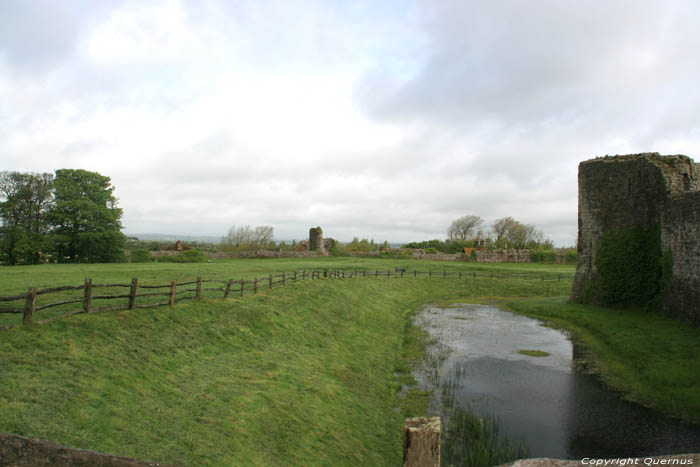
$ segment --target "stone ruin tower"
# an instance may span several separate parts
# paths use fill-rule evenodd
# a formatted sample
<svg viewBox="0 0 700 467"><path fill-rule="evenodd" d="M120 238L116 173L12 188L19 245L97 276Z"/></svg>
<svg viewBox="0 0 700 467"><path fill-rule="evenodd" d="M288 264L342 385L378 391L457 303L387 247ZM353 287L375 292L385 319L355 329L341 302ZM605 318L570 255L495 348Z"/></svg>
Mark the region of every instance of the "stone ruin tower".
<svg viewBox="0 0 700 467"><path fill-rule="evenodd" d="M309 235L309 251L318 251L319 254L325 254L326 252L325 246L323 238L323 232L320 226L314 228L310 228Z"/></svg>
<svg viewBox="0 0 700 467"><path fill-rule="evenodd" d="M660 247L659 256L666 254L670 261L668 282L661 289L661 308L668 314L700 327L700 166L688 157L681 155L661 156L657 152L597 158L582 162L579 166L578 236L577 245L578 255L577 268L571 295L572 301L605 304L601 288L598 264L601 239L613 237L626 229L638 228L653 232L660 231Z"/></svg>

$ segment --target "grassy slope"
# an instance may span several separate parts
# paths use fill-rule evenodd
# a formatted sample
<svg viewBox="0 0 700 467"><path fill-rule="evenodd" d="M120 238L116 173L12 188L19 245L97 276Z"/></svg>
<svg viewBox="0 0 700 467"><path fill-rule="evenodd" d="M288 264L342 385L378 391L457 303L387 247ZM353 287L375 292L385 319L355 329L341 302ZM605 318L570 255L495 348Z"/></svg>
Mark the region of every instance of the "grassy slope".
<svg viewBox="0 0 700 467"><path fill-rule="evenodd" d="M215 260L211 263L178 264L174 263L73 264L51 264L31 266L0 266L0 295L26 292L27 287L31 285L40 288L62 285L80 285L86 277L93 278L95 282L129 282L132 277L137 277L142 281L190 280L200 276L211 279L251 278L271 273L290 272L303 269L307 270L333 268L348 270L392 270L397 266L406 267L408 271L417 270L426 271L430 268L434 271L468 271L559 274L573 276L575 265L540 264L532 263L492 263L454 262L411 260L399 260L344 257L323 257L310 259L285 258L277 259L253 259Z"/></svg>
<svg viewBox="0 0 700 467"><path fill-rule="evenodd" d="M506 309L540 319L573 332L577 341L583 344L590 370L598 374L611 387L622 392L629 399L689 421L700 423L700 339L700 330L665 316L636 309L614 309L568 303L562 298L552 299L532 299L506 302Z"/></svg>
<svg viewBox="0 0 700 467"><path fill-rule="evenodd" d="M478 279L360 279L308 281L253 297L183 303L170 310L166 308L76 316L48 324L20 327L0 333L0 431L41 438L68 445L146 459L190 465L396 465L400 463L402 414L395 410L399 384L394 372L404 366L401 356L410 315L424 303L481 296L550 296L567 294L571 281L554 282Z"/></svg>
<svg viewBox="0 0 700 467"><path fill-rule="evenodd" d="M34 286L39 289L67 285L81 285L85 278L92 278L95 283L130 283L132 277L137 277L140 284L163 285L176 278L180 282L193 280L198 276L208 279L251 279L273 273L292 272L296 270L331 269L384 271L399 266L406 267L408 272L415 270L452 271L502 273L531 273L572 277L575 270L573 265L528 264L485 264L462 262L444 262L413 260L394 260L346 257L342 258L327 257L310 259L246 259L215 261L211 263L181 264L169 263L101 264L52 264L33 266L0 267L0 297L27 292L27 286ZM72 291L60 295L52 294L40 296L37 300L37 305L81 297L83 291ZM54 308L37 312L34 319L42 320L80 308L80 304ZM0 314L0 325L21 323L23 317L19 314ZM111 306L126 303L126 299L105 301L95 301L94 306ZM125 294L126 289L99 289L99 295ZM12 302L0 302L0 306L24 308L23 300ZM209 296L223 296L209 292Z"/></svg>

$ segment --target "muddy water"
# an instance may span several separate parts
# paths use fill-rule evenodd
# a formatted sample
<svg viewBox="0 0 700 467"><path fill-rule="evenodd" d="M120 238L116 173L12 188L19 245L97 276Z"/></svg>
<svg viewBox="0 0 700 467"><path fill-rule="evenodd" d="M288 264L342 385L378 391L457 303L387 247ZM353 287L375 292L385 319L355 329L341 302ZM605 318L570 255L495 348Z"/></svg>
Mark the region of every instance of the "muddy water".
<svg viewBox="0 0 700 467"><path fill-rule="evenodd" d="M415 372L415 376L422 387L432 389L439 395L441 386L449 384L454 390L455 399L462 405L469 405L478 413L495 415L500 419L502 433L511 440L525 442L529 448L531 457L580 458L611 458L697 452L700 448L700 427L667 418L655 412L620 399L619 394L609 391L593 376L575 372L573 362L574 347L567 336L556 330L542 326L539 321L509 313L490 306L478 305L462 305L458 308L427 307L417 318L417 323L429 332L435 343L430 349L428 363ZM518 354L518 350L537 350L547 352L549 356L535 357ZM431 410L436 415L441 413L439 403L435 401Z"/></svg>

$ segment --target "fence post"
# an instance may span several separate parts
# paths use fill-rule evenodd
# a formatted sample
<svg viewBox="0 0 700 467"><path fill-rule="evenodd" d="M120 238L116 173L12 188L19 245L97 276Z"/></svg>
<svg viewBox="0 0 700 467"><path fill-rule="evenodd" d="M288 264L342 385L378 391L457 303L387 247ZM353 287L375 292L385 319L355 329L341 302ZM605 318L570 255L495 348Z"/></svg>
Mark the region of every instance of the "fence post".
<svg viewBox="0 0 700 467"><path fill-rule="evenodd" d="M224 299L229 297L230 292L233 281L233 279L229 279L231 280L228 280L224 294Z"/></svg>
<svg viewBox="0 0 700 467"><path fill-rule="evenodd" d="M366 270L361 271L363 272L363 277L366 277Z"/></svg>
<svg viewBox="0 0 700 467"><path fill-rule="evenodd" d="M446 270L443 270L443 277L444 279L447 275L446 274Z"/></svg>
<svg viewBox="0 0 700 467"><path fill-rule="evenodd" d="M544 279L544 277L542 274L541 276L541 280L543 283Z"/></svg>
<svg viewBox="0 0 700 467"><path fill-rule="evenodd" d="M441 430L439 417L418 417L405 420L404 431L403 456L403 467L436 467L440 466L440 432Z"/></svg>
<svg viewBox="0 0 700 467"><path fill-rule="evenodd" d="M84 299L83 308L85 313L90 313L91 304L92 296L92 279L86 277L84 288Z"/></svg>
<svg viewBox="0 0 700 467"><path fill-rule="evenodd" d="M429 269L429 277L432 277L432 271L433 270Z"/></svg>
<svg viewBox="0 0 700 467"><path fill-rule="evenodd" d="M202 280L201 276L198 276L197 278L196 289L196 294L195 298L197 299L201 299L202 291Z"/></svg>
<svg viewBox="0 0 700 467"><path fill-rule="evenodd" d="M284 271L282 274L282 286L285 286L286 284L286 274Z"/></svg>
<svg viewBox="0 0 700 467"><path fill-rule="evenodd" d="M254 294L257 294L258 288L258 280L256 277L254 280Z"/></svg>
<svg viewBox="0 0 700 467"><path fill-rule="evenodd" d="M169 305L171 309L174 307L176 290L176 279L173 279L171 282L169 297Z"/></svg>
<svg viewBox="0 0 700 467"><path fill-rule="evenodd" d="M273 287L273 276L271 273L269 276L269 289L272 289Z"/></svg>
<svg viewBox="0 0 700 467"><path fill-rule="evenodd" d="M245 283L245 279L241 279L241 285L240 296L243 297L244 297L244 291Z"/></svg>
<svg viewBox="0 0 700 467"><path fill-rule="evenodd" d="M295 269L293 277L293 281L296 282L297 280L297 272Z"/></svg>
<svg viewBox="0 0 700 467"><path fill-rule="evenodd" d="M459 278L463 277L462 276L462 272L460 270L459 272Z"/></svg>
<svg viewBox="0 0 700 467"><path fill-rule="evenodd" d="M35 304L37 292L36 287L29 287L26 298L23 319L23 324L26 325L32 323L33 316L35 309Z"/></svg>
<svg viewBox="0 0 700 467"><path fill-rule="evenodd" d="M136 278L132 278L130 291L129 298L128 308L129 310L133 310L135 306L136 292L137 292L138 284L138 279Z"/></svg>

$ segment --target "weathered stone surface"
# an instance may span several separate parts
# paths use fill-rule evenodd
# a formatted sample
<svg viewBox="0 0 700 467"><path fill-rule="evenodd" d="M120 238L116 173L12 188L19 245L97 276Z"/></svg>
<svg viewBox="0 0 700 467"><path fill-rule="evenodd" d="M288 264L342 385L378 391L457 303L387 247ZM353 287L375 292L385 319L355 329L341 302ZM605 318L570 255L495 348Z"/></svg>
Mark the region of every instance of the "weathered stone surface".
<svg viewBox="0 0 700 467"><path fill-rule="evenodd" d="M323 232L320 226L309 230L309 249L312 251L317 251L324 254L325 250L323 239Z"/></svg>
<svg viewBox="0 0 700 467"><path fill-rule="evenodd" d="M163 464L140 461L112 455L62 446L40 440L13 435L0 433L0 465L7 467L132 467L155 466L166 466L171 464Z"/></svg>
<svg viewBox="0 0 700 467"><path fill-rule="evenodd" d="M577 269L571 295L572 300L582 302L601 303L599 277L595 260L601 237L607 232L637 226L648 229L653 228L660 223L662 227L661 244L663 251L671 250L673 258L673 269L671 281L664 305L664 311L671 315L700 326L700 171L692 159L682 155L660 156L657 152L598 158L582 162L579 166L578 251Z"/></svg>
<svg viewBox="0 0 700 467"><path fill-rule="evenodd" d="M441 429L439 417L417 417L406 419L404 427L404 444L403 453L404 467L440 467L440 435Z"/></svg>

